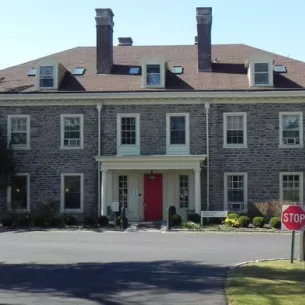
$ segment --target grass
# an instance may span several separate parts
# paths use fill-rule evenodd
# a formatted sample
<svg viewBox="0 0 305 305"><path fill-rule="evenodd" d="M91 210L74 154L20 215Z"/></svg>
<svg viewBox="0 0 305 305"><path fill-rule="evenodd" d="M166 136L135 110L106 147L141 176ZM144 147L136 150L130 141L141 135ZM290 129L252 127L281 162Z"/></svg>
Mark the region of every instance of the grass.
<svg viewBox="0 0 305 305"><path fill-rule="evenodd" d="M227 284L227 292L229 305L305 305L305 263L301 263L296 260L293 265L289 261L285 261L275 261L255 263L248 264L244 266L236 268L230 273Z"/></svg>

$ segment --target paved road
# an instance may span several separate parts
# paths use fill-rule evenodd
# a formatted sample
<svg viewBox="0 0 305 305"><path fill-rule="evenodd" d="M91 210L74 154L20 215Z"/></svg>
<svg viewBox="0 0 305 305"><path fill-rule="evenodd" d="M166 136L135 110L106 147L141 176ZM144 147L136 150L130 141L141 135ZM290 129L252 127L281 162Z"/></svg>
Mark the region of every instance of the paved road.
<svg viewBox="0 0 305 305"><path fill-rule="evenodd" d="M248 260L277 257L289 257L290 235L282 234L214 233L161 233L141 232L125 233L59 232L0 233L0 304L29 305L71 304L76 305L120 305L125 304L144 305L163 304L161 305L184 304L222 305L226 303L223 289L227 270L231 265Z"/></svg>

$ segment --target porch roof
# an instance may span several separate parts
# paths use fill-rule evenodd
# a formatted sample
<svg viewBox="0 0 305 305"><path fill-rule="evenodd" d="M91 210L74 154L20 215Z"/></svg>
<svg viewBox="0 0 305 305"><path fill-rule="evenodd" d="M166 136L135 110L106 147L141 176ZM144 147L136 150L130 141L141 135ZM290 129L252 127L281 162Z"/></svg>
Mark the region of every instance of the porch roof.
<svg viewBox="0 0 305 305"><path fill-rule="evenodd" d="M187 169L196 170L200 170L202 163L206 159L206 155L149 155L145 156L141 155L135 156L95 156L96 161L101 162L101 171L110 170L167 170L172 169L183 170Z"/></svg>

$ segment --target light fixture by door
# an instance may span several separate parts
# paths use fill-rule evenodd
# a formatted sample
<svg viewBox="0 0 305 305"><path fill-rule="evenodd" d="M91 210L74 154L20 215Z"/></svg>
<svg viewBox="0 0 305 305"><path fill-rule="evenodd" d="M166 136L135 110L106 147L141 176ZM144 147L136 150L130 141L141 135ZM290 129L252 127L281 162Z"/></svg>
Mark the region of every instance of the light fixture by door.
<svg viewBox="0 0 305 305"><path fill-rule="evenodd" d="M154 180L155 178L155 176L152 169L150 172L149 178L150 180Z"/></svg>

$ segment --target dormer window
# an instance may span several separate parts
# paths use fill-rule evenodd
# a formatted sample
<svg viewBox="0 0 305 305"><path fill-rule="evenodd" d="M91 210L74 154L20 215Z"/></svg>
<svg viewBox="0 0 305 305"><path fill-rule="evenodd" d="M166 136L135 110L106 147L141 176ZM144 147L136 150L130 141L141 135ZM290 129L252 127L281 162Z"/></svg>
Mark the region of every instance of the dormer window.
<svg viewBox="0 0 305 305"><path fill-rule="evenodd" d="M50 90L54 91L59 89L62 81L67 71L67 69L61 64L55 61L51 60L44 60L44 61L37 63L36 68L35 66L36 76L36 86L37 90L46 90L44 91Z"/></svg>
<svg viewBox="0 0 305 305"><path fill-rule="evenodd" d="M149 58L142 58L140 62L142 70L142 87L145 88L153 88L151 89L160 88L164 88L165 86L166 66L166 62L164 59L147 57Z"/></svg>
<svg viewBox="0 0 305 305"><path fill-rule="evenodd" d="M254 81L255 85L269 85L269 64L267 63L254 63Z"/></svg>
<svg viewBox="0 0 305 305"><path fill-rule="evenodd" d="M268 54L257 54L248 58L246 62L246 67L248 70L248 74L247 72L250 87L272 87L274 84L273 69L273 65L274 61L272 56Z"/></svg>
<svg viewBox="0 0 305 305"><path fill-rule="evenodd" d="M160 86L161 82L160 65L147 65L146 68L146 80L147 86Z"/></svg>
<svg viewBox="0 0 305 305"><path fill-rule="evenodd" d="M40 66L40 88L53 88L54 86L54 66Z"/></svg>

